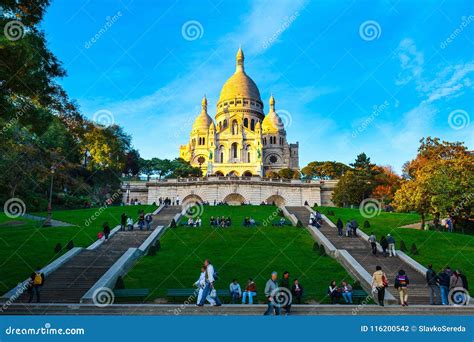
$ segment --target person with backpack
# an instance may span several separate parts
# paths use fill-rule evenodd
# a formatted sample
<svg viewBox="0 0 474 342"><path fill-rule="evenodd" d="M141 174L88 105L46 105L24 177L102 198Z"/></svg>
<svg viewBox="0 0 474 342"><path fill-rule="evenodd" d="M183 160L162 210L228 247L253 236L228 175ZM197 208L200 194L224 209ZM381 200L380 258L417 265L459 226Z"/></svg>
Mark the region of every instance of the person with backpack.
<svg viewBox="0 0 474 342"><path fill-rule="evenodd" d="M391 234L387 234L387 239L388 245L389 255L391 258L393 254L394 257L396 257L395 244L395 240Z"/></svg>
<svg viewBox="0 0 474 342"><path fill-rule="evenodd" d="M38 266L32 274L31 274L30 278L29 291L28 289L29 294L29 298L28 302L31 303L33 299L34 295L36 295L37 302L39 303L40 301L40 295L41 289L44 284L45 281L45 277L43 273L41 273L41 268Z"/></svg>
<svg viewBox="0 0 474 342"><path fill-rule="evenodd" d="M120 221L120 227L121 225L120 230L123 231L124 231L127 223L127 215L124 213L122 213Z"/></svg>
<svg viewBox="0 0 474 342"><path fill-rule="evenodd" d="M357 236L358 222L354 219L352 219L351 222L351 227L353 231L352 233L352 237L356 238Z"/></svg>
<svg viewBox="0 0 474 342"><path fill-rule="evenodd" d="M221 303L217 295L215 288L215 283L217 275L217 271L216 273L214 267L211 263L209 259L204 260L204 266L206 267L205 280L205 286L203 290L203 292L201 300L197 305L198 306L203 306L206 299L209 295L213 298L215 302L215 306L221 306Z"/></svg>
<svg viewBox="0 0 474 342"><path fill-rule="evenodd" d="M108 222L105 222L103 225L103 232L105 237L105 241L106 239L107 241L110 234L111 230L109 225Z"/></svg>
<svg viewBox="0 0 474 342"><path fill-rule="evenodd" d="M151 214L147 214L145 217L145 219L146 227L147 231L151 230L151 223L153 220L153 218Z"/></svg>
<svg viewBox="0 0 474 342"><path fill-rule="evenodd" d="M381 306L384 306L385 290L385 289L388 285L388 281L386 275L382 270L381 266L377 265L376 270L373 274L372 279L372 285L373 291L377 293L378 304Z"/></svg>
<svg viewBox="0 0 474 342"><path fill-rule="evenodd" d="M375 257L377 253L377 247L376 238L374 233L373 233L369 236L368 241L371 246L371 252Z"/></svg>
<svg viewBox="0 0 474 342"><path fill-rule="evenodd" d="M352 235L352 227L350 222L349 220L346 224L346 235L347 237L351 237Z"/></svg>
<svg viewBox="0 0 474 342"><path fill-rule="evenodd" d="M409 281L408 277L403 269L400 269L397 276L396 275L394 286L398 291L400 296L400 302L401 306L408 306L408 287Z"/></svg>
<svg viewBox="0 0 474 342"><path fill-rule="evenodd" d="M430 301L430 305L434 305L439 303L440 293L440 291L438 283L438 276L432 267L432 264L429 264L426 273L426 279L427 285L429 288Z"/></svg>

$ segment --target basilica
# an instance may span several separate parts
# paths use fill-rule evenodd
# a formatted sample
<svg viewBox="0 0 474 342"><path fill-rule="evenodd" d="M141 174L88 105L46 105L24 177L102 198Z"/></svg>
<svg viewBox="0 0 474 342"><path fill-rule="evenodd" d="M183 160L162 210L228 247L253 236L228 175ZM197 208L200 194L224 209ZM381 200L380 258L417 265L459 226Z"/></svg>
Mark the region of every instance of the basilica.
<svg viewBox="0 0 474 342"><path fill-rule="evenodd" d="M204 175L229 176L264 176L272 171L277 172L283 168L299 169L298 156L298 143L288 144L285 129L283 122L275 110L275 100L272 94L269 100L269 109L266 115L264 111L264 105L261 99L259 90L253 80L246 74L244 66L244 52L239 48L236 58L236 69L233 75L227 80L222 88L216 108L215 121L208 115L208 104L205 96L202 100L202 110L193 123L189 143L180 147L180 158L190 162L194 166L200 167Z"/></svg>

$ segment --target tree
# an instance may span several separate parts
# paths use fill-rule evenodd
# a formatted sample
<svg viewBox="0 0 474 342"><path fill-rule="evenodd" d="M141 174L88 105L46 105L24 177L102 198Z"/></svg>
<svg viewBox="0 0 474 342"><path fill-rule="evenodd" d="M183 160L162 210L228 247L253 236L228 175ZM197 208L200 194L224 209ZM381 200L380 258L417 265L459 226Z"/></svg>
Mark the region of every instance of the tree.
<svg viewBox="0 0 474 342"><path fill-rule="evenodd" d="M311 162L300 171L306 178L327 179L327 180L334 179L339 179L347 171L351 169L350 167L342 163L333 161L325 161L321 162L315 161Z"/></svg>
<svg viewBox="0 0 474 342"><path fill-rule="evenodd" d="M469 219L474 201L474 167L474 157L463 144L458 142L452 143L444 141L442 142L437 138L428 137L421 140L416 158L406 164L404 172L408 177L402 184L400 189L395 193L394 205L398 211L415 210L421 215L421 229L424 228L426 214L442 215L446 216L450 214L463 220Z"/></svg>
<svg viewBox="0 0 474 342"><path fill-rule="evenodd" d="M278 171L279 178L280 177L284 179L299 179L300 175L298 170L294 170L289 168L285 168Z"/></svg>
<svg viewBox="0 0 474 342"><path fill-rule="evenodd" d="M160 180L165 177L169 175L173 170L173 164L170 160L166 159L163 159L153 158L152 161L154 171L157 176L158 174L158 176Z"/></svg>
<svg viewBox="0 0 474 342"><path fill-rule="evenodd" d="M362 173L356 170L349 170L343 175L337 184L334 191L332 196L332 200L336 205L341 206L358 205L361 201L369 196L372 190L372 184L369 178Z"/></svg>

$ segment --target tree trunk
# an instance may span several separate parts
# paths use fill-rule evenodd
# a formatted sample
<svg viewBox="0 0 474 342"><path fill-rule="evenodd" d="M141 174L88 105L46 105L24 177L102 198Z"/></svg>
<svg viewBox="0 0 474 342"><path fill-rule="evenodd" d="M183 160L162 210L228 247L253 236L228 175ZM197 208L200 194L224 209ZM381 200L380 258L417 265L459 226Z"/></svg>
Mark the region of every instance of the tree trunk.
<svg viewBox="0 0 474 342"><path fill-rule="evenodd" d="M424 229L425 221L425 213L423 212L420 213L421 217L421 225L420 229L422 230Z"/></svg>

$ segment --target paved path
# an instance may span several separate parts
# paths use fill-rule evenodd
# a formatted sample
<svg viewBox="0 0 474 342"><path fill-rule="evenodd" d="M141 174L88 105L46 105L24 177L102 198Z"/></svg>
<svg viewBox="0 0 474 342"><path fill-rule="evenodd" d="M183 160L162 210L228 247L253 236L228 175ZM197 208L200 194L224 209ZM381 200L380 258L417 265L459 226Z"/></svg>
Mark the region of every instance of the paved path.
<svg viewBox="0 0 474 342"><path fill-rule="evenodd" d="M51 219L51 226L53 227L70 226L74 226L74 225L69 223L53 219ZM25 214L21 216L27 219L44 222L46 219L46 217L38 216L29 214Z"/></svg>
<svg viewBox="0 0 474 342"><path fill-rule="evenodd" d="M332 227L325 221L320 230L333 245L338 249L346 249L352 256L358 262L371 274L375 271L376 266L380 265L388 277L389 283L388 291L398 300L399 296L398 292L393 286L395 277L400 269L405 269L410 281L409 290L409 304L429 304L429 295L424 276L403 261L397 257L384 257L380 254L373 256L370 250L370 246L368 242L359 237L357 238L340 237L337 233L337 228ZM309 222L310 211L305 207L287 207L288 211L296 216L304 225ZM376 237L380 240L380 235Z"/></svg>
<svg viewBox="0 0 474 342"><path fill-rule="evenodd" d="M44 303L78 303L82 297L105 273L129 248L135 248L140 246L146 239L152 231L141 231L135 228L133 231L119 231L112 237L97 248L93 250L84 249L77 255L63 265L46 278L45 283L41 291L41 301ZM182 209L177 206L170 206L162 209L158 215L154 215L152 224L154 229L158 226L167 226L175 215ZM28 296L25 292L17 301L24 302L28 301Z"/></svg>
<svg viewBox="0 0 474 342"><path fill-rule="evenodd" d="M232 315L244 315L261 316L266 309L266 305L238 305L225 304L220 307L214 307L208 306L198 307L194 305L144 304L115 304L100 308L94 305L76 304L61 305L57 304L14 304L1 313L0 315L174 315L219 315L223 316ZM441 316L452 315L474 315L474 306L441 306L419 305L406 307L394 306L379 307L375 305L292 305L292 315L386 315L437 315Z"/></svg>

